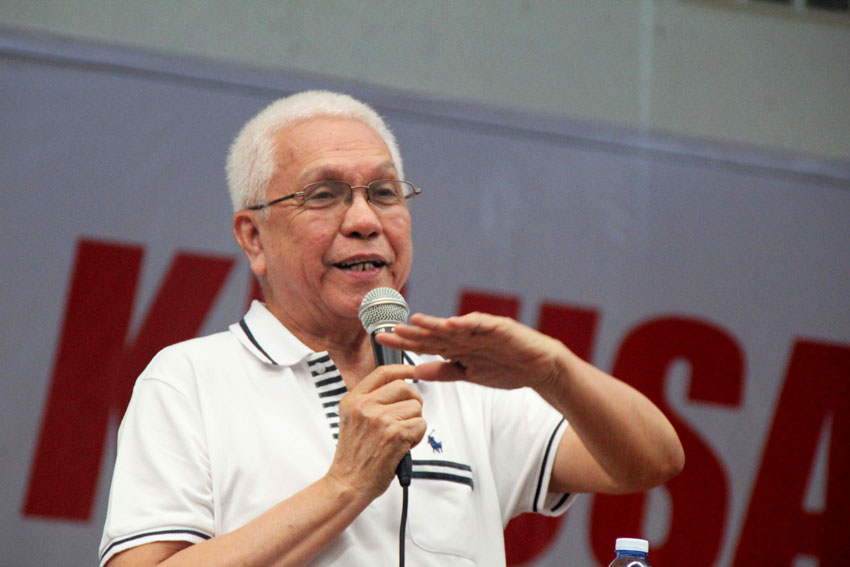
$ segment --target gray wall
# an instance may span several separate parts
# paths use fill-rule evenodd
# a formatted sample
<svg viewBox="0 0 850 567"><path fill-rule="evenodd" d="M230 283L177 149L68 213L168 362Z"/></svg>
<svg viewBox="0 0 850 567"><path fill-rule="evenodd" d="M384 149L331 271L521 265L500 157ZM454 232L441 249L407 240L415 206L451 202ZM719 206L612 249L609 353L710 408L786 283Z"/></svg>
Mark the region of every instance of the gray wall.
<svg viewBox="0 0 850 567"><path fill-rule="evenodd" d="M293 71L304 71L417 94L469 101L652 130L845 161L850 159L850 18L840 14L802 14L774 6L756 8L739 0L595 0L554 2L498 0L383 2L373 0L321 1L124 0L115 3L98 0L4 0L0 2L0 24L19 30L41 31L152 50Z"/></svg>

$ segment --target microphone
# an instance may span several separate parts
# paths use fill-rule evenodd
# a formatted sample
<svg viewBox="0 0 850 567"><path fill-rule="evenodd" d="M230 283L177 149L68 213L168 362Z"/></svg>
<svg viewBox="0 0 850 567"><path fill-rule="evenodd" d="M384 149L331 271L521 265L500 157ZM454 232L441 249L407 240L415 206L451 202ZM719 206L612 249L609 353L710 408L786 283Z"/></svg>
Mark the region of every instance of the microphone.
<svg viewBox="0 0 850 567"><path fill-rule="evenodd" d="M392 332L397 324L406 323L409 313L409 307L401 294L394 289L387 287L380 287L372 290L365 295L358 311L358 316L363 326L370 338L376 365L399 364L403 363L403 352L380 344L375 340L378 335L382 333ZM399 464L396 471L400 484L405 487L409 485L412 471L412 459L409 450Z"/></svg>
<svg viewBox="0 0 850 567"><path fill-rule="evenodd" d="M375 338L379 334L393 331L395 326L400 323L406 323L409 313L408 305L401 294L397 291L388 287L380 287L372 290L364 296L359 309L358 314L360 320L371 340L376 366L402 363L402 352L397 350L386 347L376 342Z"/></svg>

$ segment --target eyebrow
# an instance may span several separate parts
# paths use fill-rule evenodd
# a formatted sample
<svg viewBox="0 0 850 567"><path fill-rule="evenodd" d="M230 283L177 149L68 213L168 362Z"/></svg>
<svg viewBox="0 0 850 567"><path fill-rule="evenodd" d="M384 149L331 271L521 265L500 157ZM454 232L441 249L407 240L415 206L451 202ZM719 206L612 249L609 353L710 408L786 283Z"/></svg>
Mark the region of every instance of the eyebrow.
<svg viewBox="0 0 850 567"><path fill-rule="evenodd" d="M344 180L345 174L342 169L331 166L325 166L312 169L307 171L298 178L302 182L310 182L307 180ZM397 174L395 164L388 160L375 167L373 171L378 177L373 177L378 180L380 175L392 173L394 178Z"/></svg>

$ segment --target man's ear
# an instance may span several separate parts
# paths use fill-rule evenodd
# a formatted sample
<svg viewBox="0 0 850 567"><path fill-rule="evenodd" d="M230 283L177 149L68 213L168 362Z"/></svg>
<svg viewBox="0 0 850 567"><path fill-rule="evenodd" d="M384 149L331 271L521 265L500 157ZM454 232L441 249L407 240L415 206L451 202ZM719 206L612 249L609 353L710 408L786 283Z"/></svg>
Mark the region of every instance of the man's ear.
<svg viewBox="0 0 850 567"><path fill-rule="evenodd" d="M257 218L255 213L245 210L241 210L234 213L233 226L234 237L248 259L252 272L258 277L263 277L266 273L266 261Z"/></svg>

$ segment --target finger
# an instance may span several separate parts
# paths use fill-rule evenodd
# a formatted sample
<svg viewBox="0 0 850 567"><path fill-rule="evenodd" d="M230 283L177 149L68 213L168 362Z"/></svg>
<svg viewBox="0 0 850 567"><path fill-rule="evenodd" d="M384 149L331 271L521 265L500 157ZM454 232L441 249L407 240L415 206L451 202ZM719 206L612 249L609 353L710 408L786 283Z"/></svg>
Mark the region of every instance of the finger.
<svg viewBox="0 0 850 567"><path fill-rule="evenodd" d="M435 330L444 325L447 319L439 317L428 315L421 313L414 313L410 318L410 324L426 329Z"/></svg>
<svg viewBox="0 0 850 567"><path fill-rule="evenodd" d="M447 340L440 340L429 337L416 336L415 338L407 337L400 333L383 333L376 336L376 339L379 344L398 350L415 352L429 354L441 354L449 344Z"/></svg>
<svg viewBox="0 0 850 567"><path fill-rule="evenodd" d="M416 378L424 381L461 381L466 379L466 368L461 364L457 362L451 362L433 361L421 364L415 367L415 374Z"/></svg>
<svg viewBox="0 0 850 567"><path fill-rule="evenodd" d="M419 442L428 424L421 415L413 415L404 419L399 419L388 410L384 415L380 429L378 444L387 448L390 453L400 456ZM410 407L399 409L410 411ZM416 411L414 407L412 411Z"/></svg>
<svg viewBox="0 0 850 567"><path fill-rule="evenodd" d="M445 319L416 313L410 320L411 325L418 329L430 331L430 334L414 335L406 329L402 331L403 335L422 340L422 337L428 336L435 339L440 338L446 340L457 341L460 337L477 338L498 331L500 327L503 327L508 319L484 313L474 312L459 316L453 316Z"/></svg>
<svg viewBox="0 0 850 567"><path fill-rule="evenodd" d="M440 339L441 335L438 331L436 331L413 325L397 325L392 333L381 333L377 335L377 338L396 336L402 337L407 339L421 341L436 340Z"/></svg>
<svg viewBox="0 0 850 567"><path fill-rule="evenodd" d="M411 436L408 440L410 444L410 449L418 445L424 437L428 427L425 418L419 417L409 420L409 428L411 432Z"/></svg>
<svg viewBox="0 0 850 567"><path fill-rule="evenodd" d="M410 317L410 326L414 326L431 332L432 336L452 336L464 333L470 333L477 330L492 326L490 320L493 316L481 313L475 312L463 315L444 318L436 317L418 313Z"/></svg>
<svg viewBox="0 0 850 567"><path fill-rule="evenodd" d="M385 333L385 335L395 335L428 344L436 344L452 342L457 340L458 336L468 332L469 323L465 324L461 321L458 325L458 316L446 319L416 314L411 319L409 324L399 324L394 329L395 333Z"/></svg>
<svg viewBox="0 0 850 567"><path fill-rule="evenodd" d="M400 364L379 366L362 379L352 390L361 393L366 393L374 391L387 384L397 381L409 380L413 380L413 366Z"/></svg>
<svg viewBox="0 0 850 567"><path fill-rule="evenodd" d="M419 444L427 430L427 423L423 417L415 417L397 423L395 429L395 433L388 433L395 441L390 444L396 448L393 451L396 456L393 460L397 464L399 460L404 453Z"/></svg>
<svg viewBox="0 0 850 567"><path fill-rule="evenodd" d="M406 399L387 406L387 411L398 421L405 421L414 420L422 417L422 404L420 400L416 399Z"/></svg>
<svg viewBox="0 0 850 567"><path fill-rule="evenodd" d="M496 331L506 318L484 313L474 312L461 316L457 316L451 317L446 320L444 325L448 332L467 334L472 336Z"/></svg>
<svg viewBox="0 0 850 567"><path fill-rule="evenodd" d="M433 354L440 355L445 358L454 359L492 350L495 347L502 348L498 345L493 344L493 335L481 334L475 336L468 333L456 333L445 336L434 336L430 331L419 331L406 329L395 333L385 333L378 335L377 340L382 345L399 350L413 351L422 354Z"/></svg>
<svg viewBox="0 0 850 567"><path fill-rule="evenodd" d="M367 393L375 402L387 405L410 400L414 400L421 405L422 401L421 396L415 387L402 380L395 380ZM411 377L416 375L411 366Z"/></svg>

